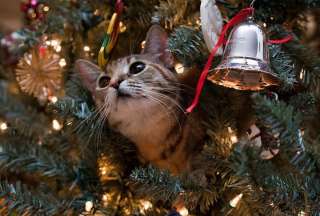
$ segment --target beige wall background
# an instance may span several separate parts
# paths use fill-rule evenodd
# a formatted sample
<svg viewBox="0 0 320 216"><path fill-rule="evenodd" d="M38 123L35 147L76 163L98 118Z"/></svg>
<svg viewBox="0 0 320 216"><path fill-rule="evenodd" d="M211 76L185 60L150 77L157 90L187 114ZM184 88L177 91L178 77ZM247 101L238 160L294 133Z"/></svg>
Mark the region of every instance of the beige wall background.
<svg viewBox="0 0 320 216"><path fill-rule="evenodd" d="M22 15L20 9L20 0L0 0L0 30L3 32L9 32L17 29L21 27L22 26L21 17Z"/></svg>

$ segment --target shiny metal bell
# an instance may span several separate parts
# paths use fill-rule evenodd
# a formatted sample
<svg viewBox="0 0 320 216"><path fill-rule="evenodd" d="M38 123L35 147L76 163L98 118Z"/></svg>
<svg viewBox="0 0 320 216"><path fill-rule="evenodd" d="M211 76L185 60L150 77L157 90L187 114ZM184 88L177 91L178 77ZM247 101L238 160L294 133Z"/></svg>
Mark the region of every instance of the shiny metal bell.
<svg viewBox="0 0 320 216"><path fill-rule="evenodd" d="M245 22L241 23L234 28L229 37L225 48L222 61L214 71L208 76L208 80L212 81L212 82L223 86L240 90L260 90L272 85L278 85L280 81L272 71L270 67L269 53L268 48L266 35L261 27L255 23L251 17Z"/></svg>

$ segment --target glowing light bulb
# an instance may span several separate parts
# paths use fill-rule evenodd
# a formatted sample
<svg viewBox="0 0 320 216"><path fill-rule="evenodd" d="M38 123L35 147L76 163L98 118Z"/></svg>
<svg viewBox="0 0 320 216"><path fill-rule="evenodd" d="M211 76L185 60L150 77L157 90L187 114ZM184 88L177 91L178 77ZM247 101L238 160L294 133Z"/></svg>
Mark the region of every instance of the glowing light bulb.
<svg viewBox="0 0 320 216"><path fill-rule="evenodd" d="M300 72L299 76L300 80L303 80L305 78L306 72L303 68Z"/></svg>
<svg viewBox="0 0 320 216"><path fill-rule="evenodd" d="M107 168L108 167L105 166L101 167L100 171L101 169L101 175L106 175L107 173Z"/></svg>
<svg viewBox="0 0 320 216"><path fill-rule="evenodd" d="M83 50L86 52L89 52L90 51L90 47L88 46L84 46Z"/></svg>
<svg viewBox="0 0 320 216"><path fill-rule="evenodd" d="M7 123L3 122L1 122L0 125L0 130L3 131L7 130L8 128Z"/></svg>
<svg viewBox="0 0 320 216"><path fill-rule="evenodd" d="M296 216L307 216L307 213L302 210L298 213L298 215Z"/></svg>
<svg viewBox="0 0 320 216"><path fill-rule="evenodd" d="M54 119L52 122L52 126L54 130L58 131L62 129L62 125L57 121L59 120Z"/></svg>
<svg viewBox="0 0 320 216"><path fill-rule="evenodd" d="M179 63L178 62L175 66L175 69L178 74L180 74L184 73L184 68L183 64Z"/></svg>
<svg viewBox="0 0 320 216"><path fill-rule="evenodd" d="M145 47L146 41L145 40L141 42L141 48L144 49Z"/></svg>
<svg viewBox="0 0 320 216"><path fill-rule="evenodd" d="M49 6L44 6L43 9L44 12L48 12L50 10Z"/></svg>
<svg viewBox="0 0 320 216"><path fill-rule="evenodd" d="M108 194L104 194L102 198L103 202L104 200L105 202L110 200L110 195Z"/></svg>
<svg viewBox="0 0 320 216"><path fill-rule="evenodd" d="M238 142L238 139L236 135L232 135L230 138L232 143L233 143L233 144Z"/></svg>
<svg viewBox="0 0 320 216"><path fill-rule="evenodd" d="M241 199L242 199L243 195L242 193L238 195L231 200L230 201L229 203L231 207L235 208L238 204Z"/></svg>
<svg viewBox="0 0 320 216"><path fill-rule="evenodd" d="M62 48L59 44L57 47L56 45L56 49L55 47L56 52L61 52Z"/></svg>
<svg viewBox="0 0 320 216"><path fill-rule="evenodd" d="M51 40L51 44L52 46L56 46L59 45L59 41L57 40Z"/></svg>
<svg viewBox="0 0 320 216"><path fill-rule="evenodd" d="M187 208L184 206L183 207L177 210L181 216L188 216L189 213Z"/></svg>
<svg viewBox="0 0 320 216"><path fill-rule="evenodd" d="M92 210L93 206L93 202L91 201L86 201L85 206L85 210L86 212L90 212Z"/></svg>
<svg viewBox="0 0 320 216"><path fill-rule="evenodd" d="M143 211L153 208L151 207L153 206L151 202L146 200L141 200L140 203Z"/></svg>
<svg viewBox="0 0 320 216"><path fill-rule="evenodd" d="M231 134L230 139L232 143L233 144L234 144L238 142L238 139L231 127L228 127L228 132Z"/></svg>
<svg viewBox="0 0 320 216"><path fill-rule="evenodd" d="M50 102L54 104L55 103L59 100L58 99L56 96L50 96L49 99Z"/></svg>
<svg viewBox="0 0 320 216"><path fill-rule="evenodd" d="M121 33L125 32L127 28L123 23L124 22L120 22L119 24L120 30Z"/></svg>
<svg viewBox="0 0 320 216"><path fill-rule="evenodd" d="M59 64L61 67L65 67L67 64L65 59L63 57L61 60L60 58Z"/></svg>

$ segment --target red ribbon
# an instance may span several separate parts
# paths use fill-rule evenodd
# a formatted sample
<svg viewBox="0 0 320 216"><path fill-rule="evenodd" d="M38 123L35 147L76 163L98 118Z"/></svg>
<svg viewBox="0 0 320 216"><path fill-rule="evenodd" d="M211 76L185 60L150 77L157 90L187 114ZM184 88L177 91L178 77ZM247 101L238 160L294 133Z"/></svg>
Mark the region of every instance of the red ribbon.
<svg viewBox="0 0 320 216"><path fill-rule="evenodd" d="M247 8L243 9L237 14L224 26L217 42L212 50L205 66L202 72L197 84L195 96L193 100L191 105L187 108L186 113L191 113L197 105L207 76L212 64L212 62L216 53L225 40L225 36L230 27L231 27L245 20L249 16L253 14L254 10L254 8L250 7L251 8Z"/></svg>
<svg viewBox="0 0 320 216"><path fill-rule="evenodd" d="M205 66L201 74L197 84L196 91L194 98L191 104L186 110L187 113L191 113L195 108L198 105L201 93L208 74L210 69L215 55L219 48L223 45L225 41L225 37L229 29L234 26L238 24L246 19L251 15L253 15L254 9L255 8L250 7L248 8L243 9L238 13L224 26L220 35L217 42L212 50ZM271 40L267 42L278 44L285 43L289 42L292 38L292 36L289 36L285 38L280 40Z"/></svg>
<svg viewBox="0 0 320 216"><path fill-rule="evenodd" d="M288 36L282 39L274 40L268 40L268 44L281 44L286 43L292 40L293 38L293 36L291 35Z"/></svg>

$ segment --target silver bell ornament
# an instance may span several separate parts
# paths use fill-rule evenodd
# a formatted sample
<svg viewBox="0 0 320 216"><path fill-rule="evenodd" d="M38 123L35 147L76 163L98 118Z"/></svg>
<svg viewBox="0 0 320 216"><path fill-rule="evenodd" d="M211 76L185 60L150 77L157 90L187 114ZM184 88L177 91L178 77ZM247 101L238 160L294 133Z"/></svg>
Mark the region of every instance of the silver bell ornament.
<svg viewBox="0 0 320 216"><path fill-rule="evenodd" d="M278 78L272 71L270 66L269 53L266 35L262 28L254 22L252 17L249 17L245 22L241 23L234 28L230 34L224 51L222 62L214 69L213 73L209 74L208 80L212 81L212 82L223 86L240 90L261 90L268 86L279 85L280 82Z"/></svg>

